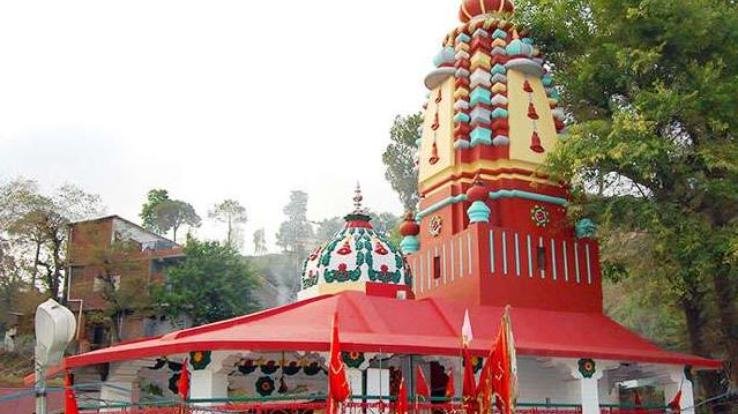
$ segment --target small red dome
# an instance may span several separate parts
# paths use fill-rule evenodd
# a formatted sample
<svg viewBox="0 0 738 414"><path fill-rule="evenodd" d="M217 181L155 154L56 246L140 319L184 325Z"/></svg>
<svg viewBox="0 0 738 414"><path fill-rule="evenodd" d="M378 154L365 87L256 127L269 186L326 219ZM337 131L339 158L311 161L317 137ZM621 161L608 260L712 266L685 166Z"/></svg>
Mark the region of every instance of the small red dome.
<svg viewBox="0 0 738 414"><path fill-rule="evenodd" d="M489 192L485 184L479 177L478 174L474 183L466 192L467 197L469 202L481 201L485 201L489 196Z"/></svg>
<svg viewBox="0 0 738 414"><path fill-rule="evenodd" d="M514 5L512 0L462 0L462 3L459 14L460 20L465 23L467 22L476 16L488 13L510 13L514 12Z"/></svg>
<svg viewBox="0 0 738 414"><path fill-rule="evenodd" d="M420 227L415 221L412 213L408 212L405 217L405 219L399 228L399 232L403 237L408 236L417 236L420 232Z"/></svg>

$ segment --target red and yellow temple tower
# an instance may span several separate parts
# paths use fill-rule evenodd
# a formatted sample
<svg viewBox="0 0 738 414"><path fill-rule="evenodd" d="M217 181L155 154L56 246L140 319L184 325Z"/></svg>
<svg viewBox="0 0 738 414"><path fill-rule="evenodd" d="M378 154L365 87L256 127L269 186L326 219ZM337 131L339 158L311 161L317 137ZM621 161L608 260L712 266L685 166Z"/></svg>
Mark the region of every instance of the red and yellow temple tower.
<svg viewBox="0 0 738 414"><path fill-rule="evenodd" d="M434 62L436 68L425 77L425 85L429 90L418 153L420 205L414 218L419 226L407 221L402 230L404 238L402 245L415 275L414 291L418 297L444 297L477 305L507 305L577 311L601 311L600 271L597 242L592 239L593 224L586 220L573 227L566 218L567 188L549 178L542 168L548 153L554 149L564 129L564 111L558 107L559 97L541 54L525 31L509 21L515 5L509 0L469 0L462 3L460 13L461 25L447 35Z"/></svg>

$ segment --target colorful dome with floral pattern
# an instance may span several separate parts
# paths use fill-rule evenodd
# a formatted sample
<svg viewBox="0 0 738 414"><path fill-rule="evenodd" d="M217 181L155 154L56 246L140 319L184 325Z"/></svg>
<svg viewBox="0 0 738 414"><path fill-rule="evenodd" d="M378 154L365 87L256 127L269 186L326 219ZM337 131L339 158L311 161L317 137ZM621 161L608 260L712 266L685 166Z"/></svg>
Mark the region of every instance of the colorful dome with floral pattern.
<svg viewBox="0 0 738 414"><path fill-rule="evenodd" d="M355 208L353 212L344 217L345 221L344 227L334 235L332 239L317 248L309 255L304 264L301 280L301 290L298 294L299 299L346 290L375 291L382 291L386 294L394 294L398 291L410 291L412 284L412 276L408 265L399 249L382 234L375 231L371 223L371 217L361 208L362 194L357 184L356 194L354 198Z"/></svg>

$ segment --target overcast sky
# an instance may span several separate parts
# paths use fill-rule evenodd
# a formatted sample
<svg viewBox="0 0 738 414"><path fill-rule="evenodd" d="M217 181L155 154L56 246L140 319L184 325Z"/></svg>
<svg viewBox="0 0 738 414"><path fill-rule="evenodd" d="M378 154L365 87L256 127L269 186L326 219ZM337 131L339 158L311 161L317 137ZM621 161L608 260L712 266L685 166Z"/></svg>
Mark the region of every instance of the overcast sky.
<svg viewBox="0 0 738 414"><path fill-rule="evenodd" d="M173 197L191 202L203 217L214 202L227 198L237 198L248 210L247 251L251 249L251 232L265 226L271 248L290 190L301 189L310 194L309 217L314 220L348 213L355 181L360 180L369 209L401 213L401 206L383 175L381 156L394 115L420 110L426 93L422 82L445 34L456 25L457 0L403 0L135 1L23 1L0 2L0 180L21 176L36 179L47 189L69 182L101 195L110 212L138 221L138 213L149 188L167 188ZM222 232L208 221L198 234L212 238Z"/></svg>

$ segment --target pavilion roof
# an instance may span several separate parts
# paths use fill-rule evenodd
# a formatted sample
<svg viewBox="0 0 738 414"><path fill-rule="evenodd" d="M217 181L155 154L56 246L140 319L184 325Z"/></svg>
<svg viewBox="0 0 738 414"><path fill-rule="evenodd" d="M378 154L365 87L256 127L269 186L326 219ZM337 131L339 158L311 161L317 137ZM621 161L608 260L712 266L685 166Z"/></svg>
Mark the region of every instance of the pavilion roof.
<svg viewBox="0 0 738 414"><path fill-rule="evenodd" d="M227 350L276 351L289 350L325 352L329 350L331 322L334 313L338 314L341 344L344 351L399 353L421 355L459 355L461 325L466 305L439 299L404 300L369 295L359 292L343 292L333 295L324 295L232 319L170 333L163 336L119 345L65 358L65 367L70 368L99 363L157 357L200 350ZM706 368L718 368L720 361L667 351L642 338L600 313L559 312L527 308L511 308L511 316L518 355L551 357L592 358L622 361L690 365ZM503 308L487 306L468 307L475 337L470 346L472 353L482 356L486 354L497 331Z"/></svg>

